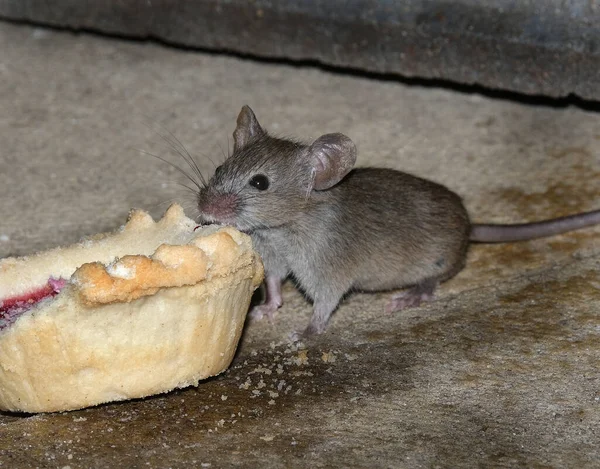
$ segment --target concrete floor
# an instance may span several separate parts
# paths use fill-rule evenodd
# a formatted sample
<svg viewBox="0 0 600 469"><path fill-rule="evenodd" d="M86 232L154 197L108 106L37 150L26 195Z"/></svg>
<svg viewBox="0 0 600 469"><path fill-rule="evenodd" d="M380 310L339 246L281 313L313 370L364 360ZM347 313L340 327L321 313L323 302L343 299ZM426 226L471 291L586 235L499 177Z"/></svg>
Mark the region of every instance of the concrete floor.
<svg viewBox="0 0 600 469"><path fill-rule="evenodd" d="M310 315L310 305L288 284L284 292L285 304L275 322L248 323L235 363L226 373L192 388L152 398L66 413L29 416L0 413L0 467L100 468L173 467L600 467L600 228L594 228L567 235L525 243L472 247L466 269L441 287L435 302L393 316L382 312L388 294L357 294L348 298L335 314L327 333L297 348L286 343L287 332L303 327ZM239 107L250 103L264 127L280 134L310 139L327 132L342 131L353 138L359 149L359 164L395 167L442 182L462 195L474 221L511 222L537 219L600 207L600 115L574 108L554 109L332 73L309 67L294 67L176 50L149 43L138 43L0 24L0 257L23 254L69 242L123 224L130 207L142 207L159 216L171 200L183 201L193 216L193 198L171 182L179 180L176 170L136 149L177 159L159 135L171 132L194 154L207 175L227 151Z"/></svg>

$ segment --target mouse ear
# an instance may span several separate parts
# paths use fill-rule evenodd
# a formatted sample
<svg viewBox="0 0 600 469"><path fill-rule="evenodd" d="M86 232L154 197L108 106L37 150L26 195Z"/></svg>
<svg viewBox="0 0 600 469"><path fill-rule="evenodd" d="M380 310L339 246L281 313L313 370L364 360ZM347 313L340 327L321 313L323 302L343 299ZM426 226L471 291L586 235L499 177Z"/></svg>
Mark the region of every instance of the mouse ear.
<svg viewBox="0 0 600 469"><path fill-rule="evenodd" d="M311 145L308 150L313 170L313 180L311 189L320 190L324 190L333 186L341 180L352 168L356 161L357 152L356 147L350 138L340 133L334 133L321 136Z"/></svg>
<svg viewBox="0 0 600 469"><path fill-rule="evenodd" d="M244 146L253 138L265 133L258 121L254 113L250 107L244 104L237 118L237 125L235 131L233 132L234 144L234 151L240 150Z"/></svg>

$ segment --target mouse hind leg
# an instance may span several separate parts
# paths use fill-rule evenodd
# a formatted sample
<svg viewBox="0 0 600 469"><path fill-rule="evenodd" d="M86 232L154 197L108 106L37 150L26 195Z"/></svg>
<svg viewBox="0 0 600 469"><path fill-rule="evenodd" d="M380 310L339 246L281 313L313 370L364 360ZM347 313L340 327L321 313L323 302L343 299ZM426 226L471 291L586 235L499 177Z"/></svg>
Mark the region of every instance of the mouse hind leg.
<svg viewBox="0 0 600 469"><path fill-rule="evenodd" d="M433 299L435 291L439 283L438 279L433 278L431 279L427 279L415 285L404 291L393 295L389 302L385 305L385 310L387 313L391 313L402 310L409 307L417 307L424 301L429 301Z"/></svg>
<svg viewBox="0 0 600 469"><path fill-rule="evenodd" d="M385 307L385 312L390 313L402 310L406 308L419 306L422 302L433 300L437 286L442 282L451 278L457 274L464 266L465 262L463 256L447 271L440 275L433 277L427 278L407 289L401 292L394 294Z"/></svg>

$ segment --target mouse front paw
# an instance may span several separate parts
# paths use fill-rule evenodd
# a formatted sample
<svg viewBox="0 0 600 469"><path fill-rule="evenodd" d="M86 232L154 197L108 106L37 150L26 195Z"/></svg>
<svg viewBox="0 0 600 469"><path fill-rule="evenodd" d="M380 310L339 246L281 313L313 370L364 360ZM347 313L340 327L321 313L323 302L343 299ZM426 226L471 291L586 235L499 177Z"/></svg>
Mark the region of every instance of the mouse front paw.
<svg viewBox="0 0 600 469"><path fill-rule="evenodd" d="M270 321L274 320L275 314L279 308L278 304L267 303L255 306L250 310L249 315L252 320L261 320L266 317Z"/></svg>

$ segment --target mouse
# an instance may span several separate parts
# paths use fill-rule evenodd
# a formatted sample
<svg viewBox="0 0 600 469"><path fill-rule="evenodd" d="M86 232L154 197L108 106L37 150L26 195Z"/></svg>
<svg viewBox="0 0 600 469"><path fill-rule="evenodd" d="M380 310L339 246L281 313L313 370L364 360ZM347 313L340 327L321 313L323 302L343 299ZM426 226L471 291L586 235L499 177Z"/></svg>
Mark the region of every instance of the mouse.
<svg viewBox="0 0 600 469"><path fill-rule="evenodd" d="M355 167L357 148L351 139L342 133L326 133L310 143L270 135L260 124L250 106L243 106L237 118L233 151L196 193L200 224L214 223L230 225L249 235L264 264L266 293L264 302L250 310L253 319L271 318L282 305L281 285L290 276L313 304L313 313L305 330L293 337L300 338L323 333L332 314L346 295L354 291L370 292L405 289L392 295L385 308L388 313L416 306L433 298L438 285L456 275L464 267L470 242L490 243L520 241L557 234L600 223L600 210L538 222L513 225L473 224L459 195L441 184L394 169L367 167Z"/></svg>

